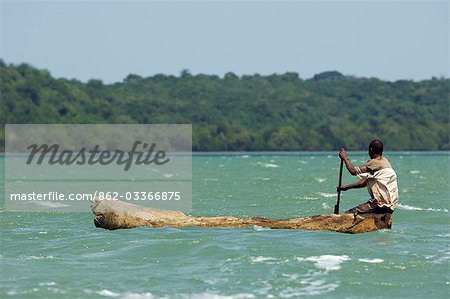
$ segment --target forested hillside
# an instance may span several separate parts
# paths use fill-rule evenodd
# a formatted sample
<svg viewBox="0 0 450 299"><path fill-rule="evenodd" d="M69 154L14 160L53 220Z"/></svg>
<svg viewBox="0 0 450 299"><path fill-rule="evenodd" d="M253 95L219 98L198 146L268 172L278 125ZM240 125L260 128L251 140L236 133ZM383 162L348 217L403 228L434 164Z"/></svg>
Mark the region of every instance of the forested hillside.
<svg viewBox="0 0 450 299"><path fill-rule="evenodd" d="M449 100L450 79L438 78L416 82L403 80L394 82L381 81L375 78L360 78L345 76L337 72L325 72L307 80L299 78L297 73L276 74L267 76L253 75L237 76L230 72L223 77L212 75L192 75L187 71L182 71L180 76L157 75L145 78L131 74L122 82L107 85L98 80L91 80L86 83L62 78L56 79L47 71L34 68L26 64L10 65L0 60L0 121L2 125L0 139L4 141L4 123L193 123L193 150L200 151L261 150L334 150L342 146L352 150L365 150L369 141L374 138L382 138L388 150L450 150Z"/></svg>

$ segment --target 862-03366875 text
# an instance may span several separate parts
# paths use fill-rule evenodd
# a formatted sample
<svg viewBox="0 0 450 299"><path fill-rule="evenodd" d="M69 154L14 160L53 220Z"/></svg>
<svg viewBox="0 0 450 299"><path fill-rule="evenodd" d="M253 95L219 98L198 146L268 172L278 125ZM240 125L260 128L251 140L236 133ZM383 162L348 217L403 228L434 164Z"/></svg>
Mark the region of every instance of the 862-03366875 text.
<svg viewBox="0 0 450 299"><path fill-rule="evenodd" d="M10 194L9 199L12 201L72 201L91 201L95 199L106 200L116 200L139 201L172 201L170 200L178 201L183 197L180 191L135 191L124 192L110 191L106 192L102 191L96 191L92 193L72 193L66 194L61 192L51 191L42 193L37 192L25 193L14 193Z"/></svg>

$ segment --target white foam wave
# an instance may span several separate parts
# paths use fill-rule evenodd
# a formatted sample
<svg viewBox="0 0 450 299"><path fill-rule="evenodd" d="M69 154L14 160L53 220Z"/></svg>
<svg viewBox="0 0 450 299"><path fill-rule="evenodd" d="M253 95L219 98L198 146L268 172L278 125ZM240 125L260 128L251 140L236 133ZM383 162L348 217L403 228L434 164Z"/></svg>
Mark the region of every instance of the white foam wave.
<svg viewBox="0 0 450 299"><path fill-rule="evenodd" d="M49 208L59 208L68 207L71 205L68 205L56 202L48 201L35 201L34 203L39 205L48 207Z"/></svg>
<svg viewBox="0 0 450 299"><path fill-rule="evenodd" d="M113 292L106 289L104 289L96 293L99 294L97 295L108 297L119 297L120 295L120 293Z"/></svg>
<svg viewBox="0 0 450 299"><path fill-rule="evenodd" d="M421 172L418 170L412 170L411 169L410 174L418 174Z"/></svg>
<svg viewBox="0 0 450 299"><path fill-rule="evenodd" d="M358 259L358 261L368 263L380 263L384 262L384 260L379 258L368 259L366 258L362 258Z"/></svg>
<svg viewBox="0 0 450 299"><path fill-rule="evenodd" d="M198 299L243 299L256 298L255 295L246 293L237 294L229 295L223 295L211 293L203 293L199 294L190 294L185 296L181 296L181 298Z"/></svg>
<svg viewBox="0 0 450 299"><path fill-rule="evenodd" d="M416 211L428 211L439 212L443 212L448 213L448 210L445 208L423 208L412 206L402 204L398 204L398 207L403 210Z"/></svg>
<svg viewBox="0 0 450 299"><path fill-rule="evenodd" d="M258 257L250 257L250 261L253 263L259 263L269 261L275 261L276 259L272 257L256 256Z"/></svg>
<svg viewBox="0 0 450 299"><path fill-rule="evenodd" d="M329 193L319 192L318 194L323 197L328 198L338 196L334 193Z"/></svg>
<svg viewBox="0 0 450 299"><path fill-rule="evenodd" d="M254 225L253 228L254 230L258 231L262 231L271 230L271 228L259 226L258 225Z"/></svg>
<svg viewBox="0 0 450 299"><path fill-rule="evenodd" d="M300 275L297 273L291 274L287 274L283 273L281 274L282 276L287 278L287 281L296 281L299 277Z"/></svg>
<svg viewBox="0 0 450 299"><path fill-rule="evenodd" d="M272 163L266 163L261 165L265 166L263 167L270 168L278 168L279 166L279 165Z"/></svg>
<svg viewBox="0 0 450 299"><path fill-rule="evenodd" d="M304 258L302 257L296 259L299 261L309 261L314 262L314 265L318 268L327 271L339 270L341 267L340 265L345 261L347 261L351 259L346 255L339 255L341 256L333 255L322 255L320 256L313 256Z"/></svg>
<svg viewBox="0 0 450 299"><path fill-rule="evenodd" d="M133 292L119 293L115 292L105 289L102 290L96 293L98 294L98 295L106 297L118 298L127 299L151 299L156 298L153 294L149 292L143 293L131 293Z"/></svg>
<svg viewBox="0 0 450 299"><path fill-rule="evenodd" d="M204 282L210 285L214 285L218 283L219 281L220 283L220 279L219 279L213 277L209 278L203 279Z"/></svg>
<svg viewBox="0 0 450 299"><path fill-rule="evenodd" d="M56 282L50 281L52 282L45 282L39 283L39 286L52 286L56 285Z"/></svg>
<svg viewBox="0 0 450 299"><path fill-rule="evenodd" d="M205 292L206 293L192 294L177 294L176 298L202 299L208 299L212 298L217 299L233 299L256 298L253 294L244 293L229 295L222 295L213 293ZM158 297L149 292L141 293L134 293L130 292L122 293L115 292L105 289L102 290L95 293L99 295L105 297L117 298L128 299L143 299L166 298L170 298L165 296L163 297ZM92 294L92 290L84 289L85 293Z"/></svg>
<svg viewBox="0 0 450 299"><path fill-rule="evenodd" d="M268 181L272 179L271 178L263 177L255 177L256 180Z"/></svg>
<svg viewBox="0 0 450 299"><path fill-rule="evenodd" d="M322 208L327 209L331 209L331 208L328 204L324 203L322 203Z"/></svg>
<svg viewBox="0 0 450 299"><path fill-rule="evenodd" d="M50 255L51 256L22 256L22 259L29 260L39 260L50 259L54 259L54 256Z"/></svg>
<svg viewBox="0 0 450 299"><path fill-rule="evenodd" d="M446 233L448 234L438 234L435 236L442 237L450 237L450 233Z"/></svg>
<svg viewBox="0 0 450 299"><path fill-rule="evenodd" d="M450 252L446 252L446 255L442 256L437 259L433 261L433 263L438 264L448 264L448 263L450 259Z"/></svg>
<svg viewBox="0 0 450 299"><path fill-rule="evenodd" d="M315 296L324 294L335 290L340 285L336 283L327 283L323 280L318 280L314 278L309 278L305 279L299 280L299 284L305 286L300 288L296 288L288 287L278 294L282 298L300 298L306 296Z"/></svg>
<svg viewBox="0 0 450 299"><path fill-rule="evenodd" d="M326 181L327 179L326 178L316 177L315 176L315 180L319 183L322 183Z"/></svg>

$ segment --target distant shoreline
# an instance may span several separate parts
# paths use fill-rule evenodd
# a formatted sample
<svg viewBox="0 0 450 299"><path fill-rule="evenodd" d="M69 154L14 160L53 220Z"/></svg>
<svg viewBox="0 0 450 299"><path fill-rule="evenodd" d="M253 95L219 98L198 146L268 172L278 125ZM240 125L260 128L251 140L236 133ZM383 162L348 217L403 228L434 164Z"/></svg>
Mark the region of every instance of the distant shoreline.
<svg viewBox="0 0 450 299"><path fill-rule="evenodd" d="M386 148L393 150L450 150L450 116L448 112L448 95L450 79L441 77L416 82L411 80L384 81L376 78L364 78L344 75L337 71L329 71L318 74L307 80L300 78L298 73L292 72L262 76L258 74L238 76L230 71L222 77L215 75L192 75L187 69L178 76L157 75L146 77L130 74L121 82L105 85L101 80L91 79L86 84L79 81L53 77L48 71L38 69L26 64L14 65L5 63L0 58L0 100L1 108L0 151L5 137L4 124L192 124L192 151L213 152L220 151L297 151L332 150L344 146L349 149L365 150L369 141L379 137L384 143Z"/></svg>

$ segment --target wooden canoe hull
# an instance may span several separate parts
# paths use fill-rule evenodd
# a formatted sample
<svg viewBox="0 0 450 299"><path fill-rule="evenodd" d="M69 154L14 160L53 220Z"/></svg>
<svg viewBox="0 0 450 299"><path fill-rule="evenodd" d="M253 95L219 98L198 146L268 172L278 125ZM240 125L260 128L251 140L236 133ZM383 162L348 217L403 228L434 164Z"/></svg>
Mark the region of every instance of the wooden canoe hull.
<svg viewBox="0 0 450 299"><path fill-rule="evenodd" d="M311 216L301 218L279 219L273 219L256 217L250 218L222 217L206 217L190 216L178 211L163 210L144 207L137 205L121 201L96 200L92 202L91 209L95 215L94 222L96 227L112 230L116 229L133 228L143 226L147 226L156 228L165 226L178 227L192 226L205 227L215 227L238 228L252 226L258 226L267 228L278 229L322 230L346 233L360 233L373 231L381 229L390 229L392 225L392 221L391 214L367 214L355 216L352 214L334 214Z"/></svg>

